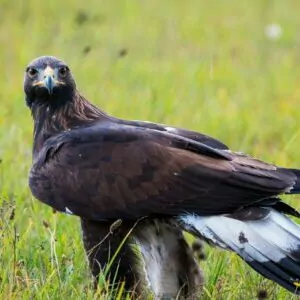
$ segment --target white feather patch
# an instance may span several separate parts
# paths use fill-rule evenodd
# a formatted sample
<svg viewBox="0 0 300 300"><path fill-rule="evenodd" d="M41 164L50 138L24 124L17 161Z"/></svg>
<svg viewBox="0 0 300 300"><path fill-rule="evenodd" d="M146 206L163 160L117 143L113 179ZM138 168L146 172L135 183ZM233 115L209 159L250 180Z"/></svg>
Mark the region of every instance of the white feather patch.
<svg viewBox="0 0 300 300"><path fill-rule="evenodd" d="M204 237L220 247L224 248L228 248L238 253L247 260L256 260L260 262L265 262L269 260L277 262L286 257L287 253L291 253L291 251L299 251L300 247L300 227L285 216L271 209L270 213L263 218L258 220L244 221L238 220L224 215L220 216L214 216L204 217L193 215L187 215L180 217L180 220L190 228L199 232Z"/></svg>
<svg viewBox="0 0 300 300"><path fill-rule="evenodd" d="M65 213L68 214L73 215L73 212L67 207L65 207Z"/></svg>
<svg viewBox="0 0 300 300"><path fill-rule="evenodd" d="M172 127L165 127L165 128L167 131L176 133L177 131L177 129Z"/></svg>

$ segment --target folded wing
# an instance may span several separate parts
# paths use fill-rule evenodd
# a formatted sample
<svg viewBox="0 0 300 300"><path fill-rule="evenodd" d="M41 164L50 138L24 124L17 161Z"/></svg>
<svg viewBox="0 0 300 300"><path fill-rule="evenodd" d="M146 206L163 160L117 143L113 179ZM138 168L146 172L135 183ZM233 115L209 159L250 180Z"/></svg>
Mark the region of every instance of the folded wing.
<svg viewBox="0 0 300 300"><path fill-rule="evenodd" d="M142 216L157 215L175 216L187 212L202 215L229 213L237 209L263 201L277 194L288 192L296 185L297 177L294 172L276 167L241 154L233 153L226 150L217 150L196 141L176 135L155 130L123 125L99 125L64 133L49 139L37 158L31 172L30 187L37 198L63 212L66 207L75 214L97 220L101 219L120 218L134 219Z"/></svg>

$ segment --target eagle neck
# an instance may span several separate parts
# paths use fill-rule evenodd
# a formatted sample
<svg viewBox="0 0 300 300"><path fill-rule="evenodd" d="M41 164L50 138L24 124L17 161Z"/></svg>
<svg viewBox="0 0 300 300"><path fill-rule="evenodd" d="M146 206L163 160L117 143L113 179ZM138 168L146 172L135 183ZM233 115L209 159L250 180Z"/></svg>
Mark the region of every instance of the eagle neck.
<svg viewBox="0 0 300 300"><path fill-rule="evenodd" d="M88 125L96 120L100 122L105 120L114 119L88 101L76 91L71 101L65 101L63 105L53 107L49 102L42 103L42 101L36 101L37 104L33 104L31 108L32 114L34 121L34 139L33 152L34 154L38 153L46 140L51 137L61 132L71 130L80 126Z"/></svg>

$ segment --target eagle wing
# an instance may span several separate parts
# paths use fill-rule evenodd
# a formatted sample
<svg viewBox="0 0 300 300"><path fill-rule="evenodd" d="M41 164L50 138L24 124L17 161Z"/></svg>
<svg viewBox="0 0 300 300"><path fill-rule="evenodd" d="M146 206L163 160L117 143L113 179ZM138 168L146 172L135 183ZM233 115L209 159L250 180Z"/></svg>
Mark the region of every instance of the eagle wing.
<svg viewBox="0 0 300 300"><path fill-rule="evenodd" d="M60 211L71 212L82 217L97 220L122 218L127 219L135 219L143 216L156 215L174 216L186 213L192 213L200 215L227 213L281 193L287 192L295 185L296 177L291 171L279 168L244 155L224 150L215 149L193 140L173 134L152 129L119 124L101 123L100 124L63 133L49 139L35 159L30 176L30 187L36 198Z"/></svg>
<svg viewBox="0 0 300 300"><path fill-rule="evenodd" d="M154 122L136 120L136 121L116 119L116 121L120 123L120 124L129 125L137 127L141 127L170 133L186 138L199 142L211 147L218 149L226 150L228 148L225 144L218 140L202 133L201 133L194 131L176 127L170 126L164 124L152 123Z"/></svg>

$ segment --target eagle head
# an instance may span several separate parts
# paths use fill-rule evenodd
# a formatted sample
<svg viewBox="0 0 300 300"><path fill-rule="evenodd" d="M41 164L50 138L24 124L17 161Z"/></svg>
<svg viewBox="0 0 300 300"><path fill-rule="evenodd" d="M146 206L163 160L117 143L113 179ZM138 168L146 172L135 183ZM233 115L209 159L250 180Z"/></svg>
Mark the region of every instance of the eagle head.
<svg viewBox="0 0 300 300"><path fill-rule="evenodd" d="M52 106L62 105L62 104L73 99L73 95L76 89L75 81L68 65L63 61L52 56L43 56L33 60L26 68L24 82L24 89L28 106L30 107L34 104L44 104Z"/></svg>

